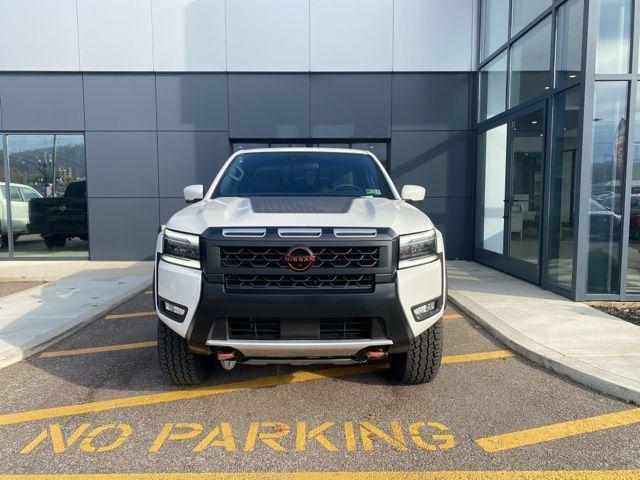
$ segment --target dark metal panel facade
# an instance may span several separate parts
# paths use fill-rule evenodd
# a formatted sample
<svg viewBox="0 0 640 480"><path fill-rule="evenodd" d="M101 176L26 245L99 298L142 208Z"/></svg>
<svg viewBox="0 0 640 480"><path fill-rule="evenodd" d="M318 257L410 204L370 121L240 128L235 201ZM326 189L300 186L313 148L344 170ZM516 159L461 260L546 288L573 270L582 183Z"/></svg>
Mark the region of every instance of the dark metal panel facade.
<svg viewBox="0 0 640 480"><path fill-rule="evenodd" d="M1 74L0 79L0 96L2 120L2 126L3 130L28 131L63 131L84 130L84 114L82 80L82 76L78 74Z"/></svg>
<svg viewBox="0 0 640 480"><path fill-rule="evenodd" d="M267 139L274 138L309 138L309 74L260 74L229 74L229 134L232 139L253 138Z"/></svg>
<svg viewBox="0 0 640 480"><path fill-rule="evenodd" d="M463 73L458 74L440 73L407 73L407 74L393 74L392 118L393 122L392 127L394 131L407 130L469 130L469 113L470 107L469 82L469 74Z"/></svg>
<svg viewBox="0 0 640 480"><path fill-rule="evenodd" d="M156 76L158 130L163 131L228 131L228 101L227 74L165 74Z"/></svg>
<svg viewBox="0 0 640 480"><path fill-rule="evenodd" d="M145 131L156 130L156 109L155 76L148 74L84 74L84 85L86 130L127 131Z"/></svg>
<svg viewBox="0 0 640 480"><path fill-rule="evenodd" d="M313 73L310 77L310 104L311 138L389 138L391 133L391 94L392 74L376 73L319 74Z"/></svg>
<svg viewBox="0 0 640 480"><path fill-rule="evenodd" d="M229 155L229 140L226 132L158 132L159 193L161 197L182 197L184 187L193 184L203 184L207 188Z"/></svg>

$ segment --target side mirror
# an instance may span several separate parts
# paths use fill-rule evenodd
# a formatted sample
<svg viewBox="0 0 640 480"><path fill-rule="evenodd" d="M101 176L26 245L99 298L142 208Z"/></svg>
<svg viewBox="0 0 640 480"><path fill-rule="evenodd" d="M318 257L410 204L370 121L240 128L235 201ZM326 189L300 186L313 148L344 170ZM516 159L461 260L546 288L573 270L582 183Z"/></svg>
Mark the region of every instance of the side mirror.
<svg viewBox="0 0 640 480"><path fill-rule="evenodd" d="M184 188L183 193L185 199L187 203L194 203L203 199L204 195L203 189L203 185L191 185Z"/></svg>
<svg viewBox="0 0 640 480"><path fill-rule="evenodd" d="M402 199L409 202L418 202L423 201L426 195L426 191L425 188L420 186L414 185L406 185L402 187L401 197Z"/></svg>

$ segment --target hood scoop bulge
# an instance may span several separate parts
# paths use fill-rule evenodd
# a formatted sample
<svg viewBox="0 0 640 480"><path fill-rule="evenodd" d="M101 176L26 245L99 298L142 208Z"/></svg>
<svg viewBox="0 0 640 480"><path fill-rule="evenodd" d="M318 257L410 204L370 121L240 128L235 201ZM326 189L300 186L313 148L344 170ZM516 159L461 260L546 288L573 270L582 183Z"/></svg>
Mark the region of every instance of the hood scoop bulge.
<svg viewBox="0 0 640 480"><path fill-rule="evenodd" d="M262 213L309 214L335 214L348 212L353 201L352 197L306 197L302 196L282 197L273 197L266 196L262 197L250 197L251 208L254 213Z"/></svg>

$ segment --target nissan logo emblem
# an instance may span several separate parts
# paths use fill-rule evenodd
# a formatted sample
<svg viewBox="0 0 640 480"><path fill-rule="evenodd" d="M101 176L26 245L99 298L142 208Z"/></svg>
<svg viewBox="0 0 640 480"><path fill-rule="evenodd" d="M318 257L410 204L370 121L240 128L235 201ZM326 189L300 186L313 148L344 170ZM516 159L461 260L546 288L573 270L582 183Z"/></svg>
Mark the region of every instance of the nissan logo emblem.
<svg viewBox="0 0 640 480"><path fill-rule="evenodd" d="M316 260L316 256L309 247L300 245L290 248L284 257L284 261L291 270L298 272L302 272L308 270Z"/></svg>

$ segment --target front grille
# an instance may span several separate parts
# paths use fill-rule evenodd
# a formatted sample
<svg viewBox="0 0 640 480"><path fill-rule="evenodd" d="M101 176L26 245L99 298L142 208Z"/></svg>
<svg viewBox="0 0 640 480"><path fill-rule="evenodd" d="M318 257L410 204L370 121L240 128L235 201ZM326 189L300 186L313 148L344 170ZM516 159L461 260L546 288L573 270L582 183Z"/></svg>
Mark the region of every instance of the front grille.
<svg viewBox="0 0 640 480"><path fill-rule="evenodd" d="M290 247L248 247L222 246L220 250L221 266L227 268L276 268L289 269L284 259ZM310 268L374 268L379 266L379 247L311 247L310 247L317 258Z"/></svg>
<svg viewBox="0 0 640 480"><path fill-rule="evenodd" d="M237 317L231 317L227 319L228 331L228 339L239 340L338 340L367 339L372 338L372 323L375 319L369 318L346 317L342 318L289 318L285 319L271 318Z"/></svg>
<svg viewBox="0 0 640 480"><path fill-rule="evenodd" d="M323 290L372 291L374 286L374 275L363 275L357 274L339 275L249 275L229 274L224 276L226 292L234 292L251 290L278 291L305 290Z"/></svg>

